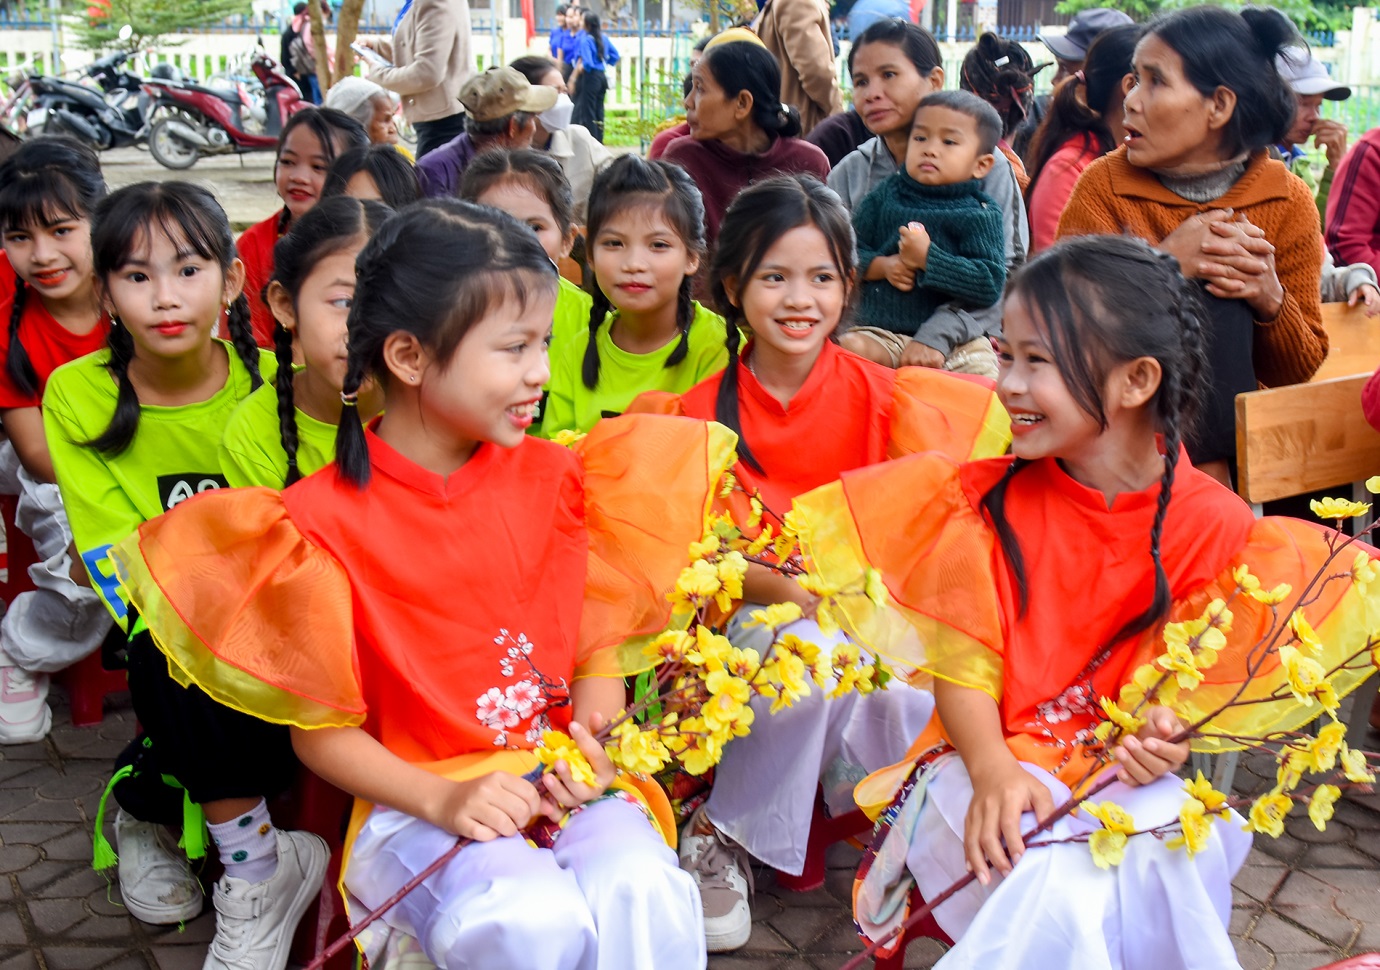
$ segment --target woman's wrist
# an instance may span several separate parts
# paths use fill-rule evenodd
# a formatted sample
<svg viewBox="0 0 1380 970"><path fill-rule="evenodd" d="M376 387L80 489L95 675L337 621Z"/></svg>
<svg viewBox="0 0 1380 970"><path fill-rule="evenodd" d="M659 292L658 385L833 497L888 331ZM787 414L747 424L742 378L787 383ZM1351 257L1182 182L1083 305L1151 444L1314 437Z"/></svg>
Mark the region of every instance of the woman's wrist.
<svg viewBox="0 0 1380 970"><path fill-rule="evenodd" d="M1251 304L1257 322L1264 325L1273 324L1277 319L1282 310L1285 296L1283 287L1276 278L1275 285L1267 292L1263 293Z"/></svg>

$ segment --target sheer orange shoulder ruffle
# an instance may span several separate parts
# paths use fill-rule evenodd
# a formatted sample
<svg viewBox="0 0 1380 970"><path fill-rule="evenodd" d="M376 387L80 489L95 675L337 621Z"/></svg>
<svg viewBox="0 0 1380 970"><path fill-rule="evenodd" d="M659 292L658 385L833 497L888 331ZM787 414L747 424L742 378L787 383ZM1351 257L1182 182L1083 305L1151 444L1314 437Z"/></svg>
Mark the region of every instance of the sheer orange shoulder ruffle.
<svg viewBox="0 0 1380 970"><path fill-rule="evenodd" d="M366 713L354 657L351 585L336 559L306 540L288 517L279 492L262 487L215 491L186 501L171 512L147 522L111 552L118 575L160 649L168 656L172 675L182 685L196 685L223 704L265 720L308 728L360 725Z"/></svg>
<svg viewBox="0 0 1380 970"><path fill-rule="evenodd" d="M624 413L629 414L641 413L646 414L657 414L671 416L683 416L684 412L681 401L681 395L673 392L652 390L643 392L635 398Z"/></svg>
<svg viewBox="0 0 1380 970"><path fill-rule="evenodd" d="M1195 739L1194 750L1209 752L1242 749L1245 745L1226 736L1257 737L1298 729L1320 714L1319 702L1303 703L1289 690L1288 675L1276 653L1267 653L1267 648L1290 644L1289 618L1300 602L1321 647L1308 655L1329 672L1363 649L1380 625L1380 583L1364 586L1353 582L1349 574L1357 552L1380 555L1370 546L1354 542L1333 559L1330 541L1340 545L1346 538L1315 524L1278 516L1256 521L1242 550L1211 584L1173 603L1167 623L1198 619L1215 598L1225 600L1234 619L1215 663L1203 670L1204 679L1194 690L1181 690L1173 707L1191 723L1234 699L1238 703L1212 718L1211 733L1225 736ZM1233 569L1244 564L1267 591L1283 583L1293 587L1289 596L1273 608L1237 591ZM1338 671L1330 678L1339 697L1347 695L1376 670L1365 655L1355 665ZM1128 674L1166 652L1162 625L1138 640ZM1313 582L1320 572L1335 578ZM1277 632L1265 639L1273 624Z"/></svg>
<svg viewBox="0 0 1380 970"><path fill-rule="evenodd" d="M959 462L999 456L1006 453L1011 441L1009 414L998 399L990 382L924 367L904 367L897 371L893 401L888 452L890 458L926 451L939 451Z"/></svg>
<svg viewBox="0 0 1380 970"><path fill-rule="evenodd" d="M803 495L794 502L794 516L807 566L833 588L863 590L869 568L880 572L891 602L879 609L862 593L845 595L840 603L845 628L857 643L898 662L985 692L997 699L1001 697L1001 618L993 572L993 537L964 493L957 464L941 454L924 453L850 472L841 480Z"/></svg>
<svg viewBox="0 0 1380 970"><path fill-rule="evenodd" d="M667 597L688 560L689 545L703 537L708 512L718 492L722 477L735 461L736 435L719 423L654 415L627 415L598 422L588 435L574 446L584 465L585 509L590 551L577 661L580 675L624 676L652 666L641 648L671 622L671 606Z"/></svg>

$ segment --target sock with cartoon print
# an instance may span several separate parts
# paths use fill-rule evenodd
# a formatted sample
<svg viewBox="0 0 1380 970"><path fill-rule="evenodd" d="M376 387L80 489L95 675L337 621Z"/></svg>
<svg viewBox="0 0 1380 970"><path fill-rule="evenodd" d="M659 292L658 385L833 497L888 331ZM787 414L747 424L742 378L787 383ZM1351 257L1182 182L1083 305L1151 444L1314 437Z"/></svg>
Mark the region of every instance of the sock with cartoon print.
<svg viewBox="0 0 1380 970"><path fill-rule="evenodd" d="M265 882L277 869L277 836L265 802L261 799L252 810L227 822L208 825L209 829L227 876L253 883Z"/></svg>

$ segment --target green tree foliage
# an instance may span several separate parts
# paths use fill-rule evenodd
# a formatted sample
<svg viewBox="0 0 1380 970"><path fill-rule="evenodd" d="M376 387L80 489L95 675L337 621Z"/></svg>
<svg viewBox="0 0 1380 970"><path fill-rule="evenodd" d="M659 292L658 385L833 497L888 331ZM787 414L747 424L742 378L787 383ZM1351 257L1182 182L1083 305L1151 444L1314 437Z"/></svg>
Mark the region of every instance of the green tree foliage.
<svg viewBox="0 0 1380 970"><path fill-rule="evenodd" d="M1352 4L1342 0L1271 0L1270 5L1292 19L1301 31L1336 30L1350 28ZM1061 15L1071 15L1088 8L1105 7L1122 10L1138 22L1144 22L1160 12L1199 4L1203 2L1218 2L1224 6L1239 8L1242 4L1215 0L1063 0L1055 9Z"/></svg>
<svg viewBox="0 0 1380 970"><path fill-rule="evenodd" d="M71 0L67 5L70 35L78 46L89 49L138 49L166 45L165 35L220 23L232 16L250 14L250 0ZM127 41L121 41L117 34L126 23L132 28L132 34Z"/></svg>

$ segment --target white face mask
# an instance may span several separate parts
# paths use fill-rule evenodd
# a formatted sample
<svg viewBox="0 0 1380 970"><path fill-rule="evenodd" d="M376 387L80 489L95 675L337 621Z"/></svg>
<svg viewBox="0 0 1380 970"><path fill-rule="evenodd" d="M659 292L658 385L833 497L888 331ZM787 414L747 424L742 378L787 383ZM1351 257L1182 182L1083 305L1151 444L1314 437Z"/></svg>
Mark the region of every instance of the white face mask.
<svg viewBox="0 0 1380 970"><path fill-rule="evenodd" d="M560 92L554 105L549 109L537 115L538 120L544 129L548 131L565 130L570 126L573 110L573 102L567 94Z"/></svg>

